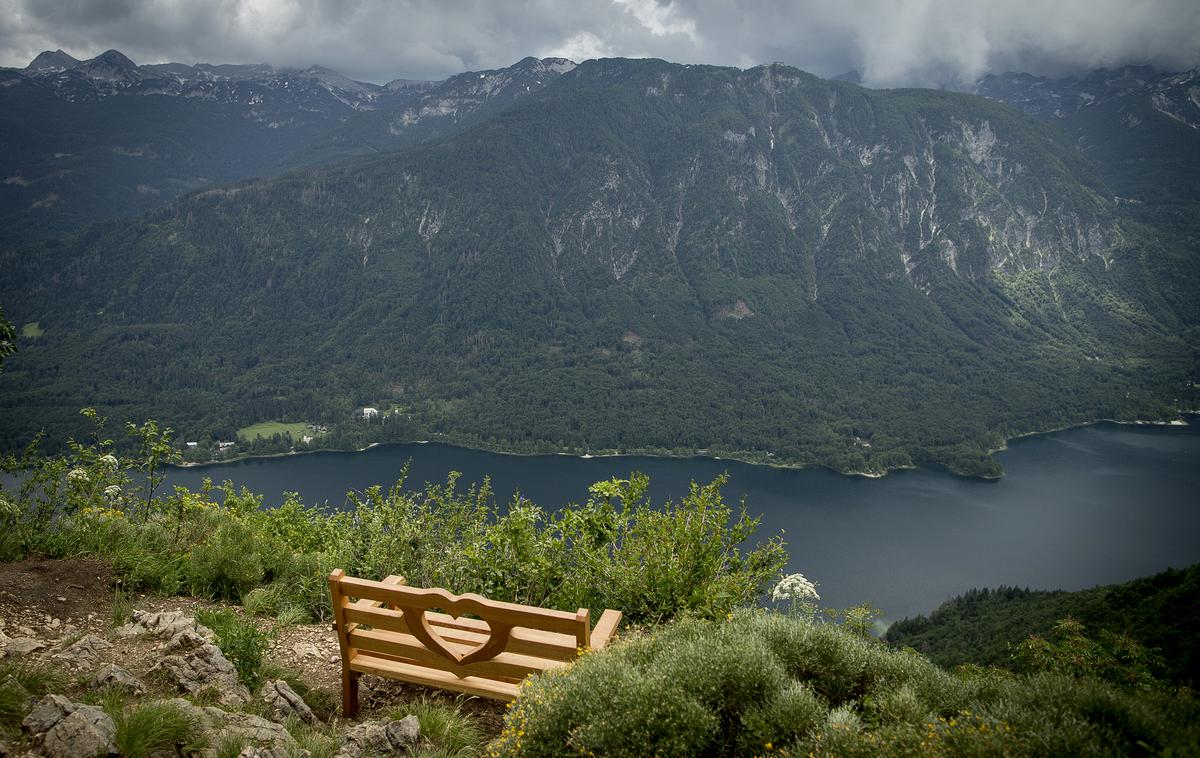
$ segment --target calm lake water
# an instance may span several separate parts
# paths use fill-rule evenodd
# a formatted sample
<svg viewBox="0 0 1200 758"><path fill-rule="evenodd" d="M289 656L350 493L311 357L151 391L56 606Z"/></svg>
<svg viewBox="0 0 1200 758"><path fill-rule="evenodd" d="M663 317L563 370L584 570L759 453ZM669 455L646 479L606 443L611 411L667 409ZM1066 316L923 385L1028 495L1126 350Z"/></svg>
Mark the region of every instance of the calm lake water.
<svg viewBox="0 0 1200 758"><path fill-rule="evenodd" d="M1103 424L1020 440L999 456L1007 474L997 482L966 479L935 470L902 471L880 479L846 476L820 469L788 470L704 458L670 459L635 456L585 459L563 456L510 456L435 444L395 444L356 453L319 453L171 470L169 483L197 487L203 477L233 481L265 496L266 505L278 504L284 490L299 492L306 503L344 504L346 490L393 484L405 463L410 462L409 485L444 481L448 470L460 471L464 485L490 475L497 498L506 501L516 492L549 509L585 500L589 483L638 470L649 474L655 501L684 494L690 481L706 482L725 470L731 478L725 492L731 503L744 496L750 512L762 515L761 534L784 531L790 557L790 568L819 582L824 605L842 607L869 600L890 620L932 610L945 599L974 587L1010 585L1069 590L1117 582L1200 561L1200 424L1183 427L1140 427Z"/></svg>

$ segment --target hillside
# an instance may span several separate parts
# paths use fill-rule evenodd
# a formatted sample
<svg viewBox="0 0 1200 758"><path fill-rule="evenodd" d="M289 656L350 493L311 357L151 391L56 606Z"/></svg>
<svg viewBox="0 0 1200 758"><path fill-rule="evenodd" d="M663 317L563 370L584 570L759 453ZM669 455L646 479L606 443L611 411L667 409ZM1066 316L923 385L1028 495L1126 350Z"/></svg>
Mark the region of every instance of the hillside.
<svg viewBox="0 0 1200 758"><path fill-rule="evenodd" d="M1049 592L1006 588L975 590L946 602L929 615L898 621L889 628L884 638L895 645L912 647L940 665L949 667L964 663L1004 666L1011 665L1012 648L1033 634L1049 637L1057 620L1070 617L1082 622L1093 635L1102 631L1128 634L1155 651L1163 658L1162 673L1172 681L1194 687L1200 680L1200 664L1194 642L1200 634L1200 565L1181 570L1171 570L1125 583L1072 592Z"/></svg>
<svg viewBox="0 0 1200 758"><path fill-rule="evenodd" d="M118 51L112 50L82 62L60 51L42 53L24 69L0 68L0 245L14 244L72 230L90 222L133 216L164 205L181 194L244 179L278 174L286 169L374 152L401 149L464 129L550 81L575 64L559 59L526 59L504 69L463 73L441 82L398 80L382 85L355 81L327 68L279 69L267 65L137 64Z"/></svg>
<svg viewBox="0 0 1200 758"><path fill-rule="evenodd" d="M869 472L935 462L965 473L993 475L1000 469L988 454L1010 435L1098 419L1173 416L1195 375L1196 257L1129 220L1091 164L1051 128L1013 109L974 96L916 90L872 91L776 65L743 70L639 60L600 60L581 65L466 131L405 151L196 193L131 223L92 227L71 238L1 254L0 302L17 326L37 321L45 335L24 341L1 379L4 445L19 445L44 426L57 438L73 430L76 408L95 404L117 418L159 417L191 440L270 418L351 424L351 409L365 404L395 410L381 435L442 438L511 449L694 451Z"/></svg>

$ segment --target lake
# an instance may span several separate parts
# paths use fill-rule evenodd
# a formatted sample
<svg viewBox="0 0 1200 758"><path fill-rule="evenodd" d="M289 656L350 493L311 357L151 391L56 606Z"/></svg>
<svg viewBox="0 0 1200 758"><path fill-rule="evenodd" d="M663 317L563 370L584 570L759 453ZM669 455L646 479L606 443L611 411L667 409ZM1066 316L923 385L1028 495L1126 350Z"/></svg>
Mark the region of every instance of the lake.
<svg viewBox="0 0 1200 758"><path fill-rule="evenodd" d="M307 454L170 470L169 483L197 487L203 477L233 481L265 496L266 505L278 504L285 490L299 492L306 503L344 504L346 490L393 484L406 462L410 462L409 485L444 481L448 470L460 471L463 485L490 475L497 497L507 502L515 491L548 509L585 500L589 483L638 470L651 475L651 492L656 501L686 493L689 481L706 482L725 470L730 474L727 501L745 497L749 512L762 515L761 534L784 531L790 557L789 568L819 582L824 605L838 608L870 600L890 620L930 611L946 599L974 587L1014 586L1069 590L1122 581L1200 561L1200 425L1173 427L1129 426L1105 423L1015 441L999 457L1007 473L998 482L969 479L930 469L904 470L879 479L843 475L821 469L782 469L707 458L511 456L430 443L382 445L363 452Z"/></svg>

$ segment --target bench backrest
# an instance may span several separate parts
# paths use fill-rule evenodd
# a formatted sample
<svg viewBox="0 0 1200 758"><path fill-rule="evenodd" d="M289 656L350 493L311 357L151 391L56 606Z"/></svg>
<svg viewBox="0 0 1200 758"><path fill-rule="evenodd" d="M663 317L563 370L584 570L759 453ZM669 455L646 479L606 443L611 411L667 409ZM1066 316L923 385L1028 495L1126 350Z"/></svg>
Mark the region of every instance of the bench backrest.
<svg viewBox="0 0 1200 758"><path fill-rule="evenodd" d="M425 589L405 586L400 576L378 581L349 577L340 569L329 575L334 615L345 670L413 680L414 666L450 673L457 679L426 683L508 699L516 696L516 685L529 674L560 667L591 646L592 634L588 609L582 608L573 613L492 600L476 594L455 595L440 588ZM613 610L613 617L604 624L605 632L600 632L596 641L605 644L621 615Z"/></svg>

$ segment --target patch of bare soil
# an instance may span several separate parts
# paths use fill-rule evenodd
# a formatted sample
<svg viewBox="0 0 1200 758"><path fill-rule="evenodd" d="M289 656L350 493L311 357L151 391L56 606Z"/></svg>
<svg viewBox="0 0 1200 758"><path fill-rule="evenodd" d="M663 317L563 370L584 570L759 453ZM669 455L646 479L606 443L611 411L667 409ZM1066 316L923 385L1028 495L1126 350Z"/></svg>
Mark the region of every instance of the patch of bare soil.
<svg viewBox="0 0 1200 758"><path fill-rule="evenodd" d="M112 599L111 581L113 572L108 565L96 560L40 560L33 559L0 565L0 617L6 620L22 618L34 623L48 624L57 618L60 625L76 625L82 627L90 617L107 619Z"/></svg>

